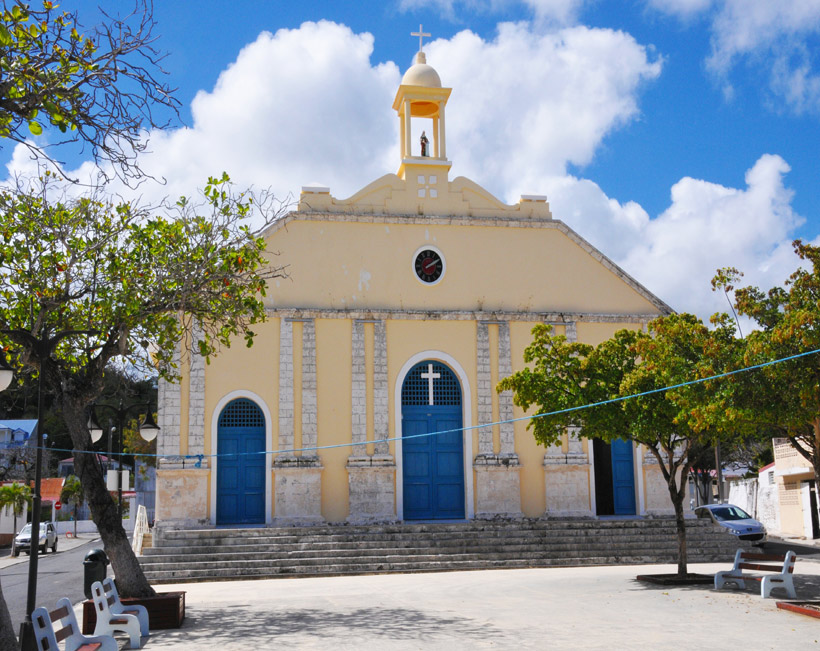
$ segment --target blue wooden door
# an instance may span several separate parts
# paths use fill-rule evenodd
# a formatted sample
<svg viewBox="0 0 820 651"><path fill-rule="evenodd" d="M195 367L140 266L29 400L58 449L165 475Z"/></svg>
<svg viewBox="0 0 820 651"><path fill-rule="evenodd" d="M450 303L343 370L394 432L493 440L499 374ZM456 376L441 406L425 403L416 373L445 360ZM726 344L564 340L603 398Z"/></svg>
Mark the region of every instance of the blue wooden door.
<svg viewBox="0 0 820 651"><path fill-rule="evenodd" d="M611 453L614 511L615 515L630 515L636 513L633 457L633 448L631 440L614 439L611 445Z"/></svg>
<svg viewBox="0 0 820 651"><path fill-rule="evenodd" d="M238 399L229 403L221 413L218 421L217 506L217 524L262 524L265 520L265 424L264 415L256 404L246 399Z"/></svg>
<svg viewBox="0 0 820 651"><path fill-rule="evenodd" d="M464 519L465 513L462 418L460 386L456 377L445 365L437 362L424 362L412 368L405 381L402 393L402 428L403 496L404 518L408 520ZM430 436L423 436L434 432L447 432Z"/></svg>

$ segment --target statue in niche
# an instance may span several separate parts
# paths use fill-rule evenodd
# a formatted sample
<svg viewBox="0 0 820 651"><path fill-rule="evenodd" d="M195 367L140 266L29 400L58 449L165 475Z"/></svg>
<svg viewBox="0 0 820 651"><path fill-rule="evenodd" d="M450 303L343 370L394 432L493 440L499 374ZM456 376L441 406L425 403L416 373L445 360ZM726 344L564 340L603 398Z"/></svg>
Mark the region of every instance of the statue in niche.
<svg viewBox="0 0 820 651"><path fill-rule="evenodd" d="M423 131L420 138L421 150L421 157L429 157L429 151L428 149L429 145L429 141L425 134L425 132Z"/></svg>

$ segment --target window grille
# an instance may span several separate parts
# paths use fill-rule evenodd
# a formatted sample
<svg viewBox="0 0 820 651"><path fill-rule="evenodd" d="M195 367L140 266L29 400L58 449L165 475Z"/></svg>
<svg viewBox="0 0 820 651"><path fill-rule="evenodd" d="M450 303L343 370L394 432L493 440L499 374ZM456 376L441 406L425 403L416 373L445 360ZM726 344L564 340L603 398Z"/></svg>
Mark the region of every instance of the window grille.
<svg viewBox="0 0 820 651"><path fill-rule="evenodd" d="M402 404L407 406L424 405L429 405L429 395L430 379L428 375L432 363L433 381L433 404L444 406L461 406L461 390L459 382L455 374L443 363L432 361L425 361L414 366L405 378L402 389Z"/></svg>
<svg viewBox="0 0 820 651"><path fill-rule="evenodd" d="M219 427L265 427L265 422L264 416L261 410L252 400L241 398L232 401L224 408L220 415L218 423Z"/></svg>

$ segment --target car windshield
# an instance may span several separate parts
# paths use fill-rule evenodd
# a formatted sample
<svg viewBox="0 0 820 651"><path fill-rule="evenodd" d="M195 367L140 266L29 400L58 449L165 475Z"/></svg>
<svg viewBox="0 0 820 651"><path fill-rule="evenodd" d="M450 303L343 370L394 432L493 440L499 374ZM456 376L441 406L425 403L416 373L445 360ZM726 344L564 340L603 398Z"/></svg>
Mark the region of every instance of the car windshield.
<svg viewBox="0 0 820 651"><path fill-rule="evenodd" d="M743 510L735 506L722 506L711 510L716 519L720 521L729 521L736 520L751 519L751 516Z"/></svg>
<svg viewBox="0 0 820 651"><path fill-rule="evenodd" d="M31 524L29 523L24 526L20 533L23 534L30 534L31 532ZM46 531L46 526L45 522L40 524L40 529L41 533Z"/></svg>

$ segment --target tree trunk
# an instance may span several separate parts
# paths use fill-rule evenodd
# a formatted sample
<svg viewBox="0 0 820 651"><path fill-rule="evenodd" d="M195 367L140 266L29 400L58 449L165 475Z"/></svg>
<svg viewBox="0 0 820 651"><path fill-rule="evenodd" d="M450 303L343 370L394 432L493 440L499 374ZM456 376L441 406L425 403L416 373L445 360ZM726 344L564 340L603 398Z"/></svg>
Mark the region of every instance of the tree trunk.
<svg viewBox="0 0 820 651"><path fill-rule="evenodd" d="M10 615L2 592L2 588L0 585L0 651L18 651L18 644L16 636L14 632Z"/></svg>
<svg viewBox="0 0 820 651"><path fill-rule="evenodd" d="M95 454L88 454L91 442L85 420L84 405L75 403L66 398L62 405L64 418L75 448L75 466L91 511L92 518L96 525L103 541L105 551L110 560L116 576L118 590L123 597L139 597L154 596L155 592L148 582L133 551L119 515L117 507L106 487L102 471Z"/></svg>
<svg viewBox="0 0 820 651"><path fill-rule="evenodd" d="M688 572L687 563L687 551L686 528L683 505L683 495L678 491L672 489L672 482L670 482L670 494L674 505L676 524L676 530L678 541L678 567L677 572L678 576L686 576Z"/></svg>

